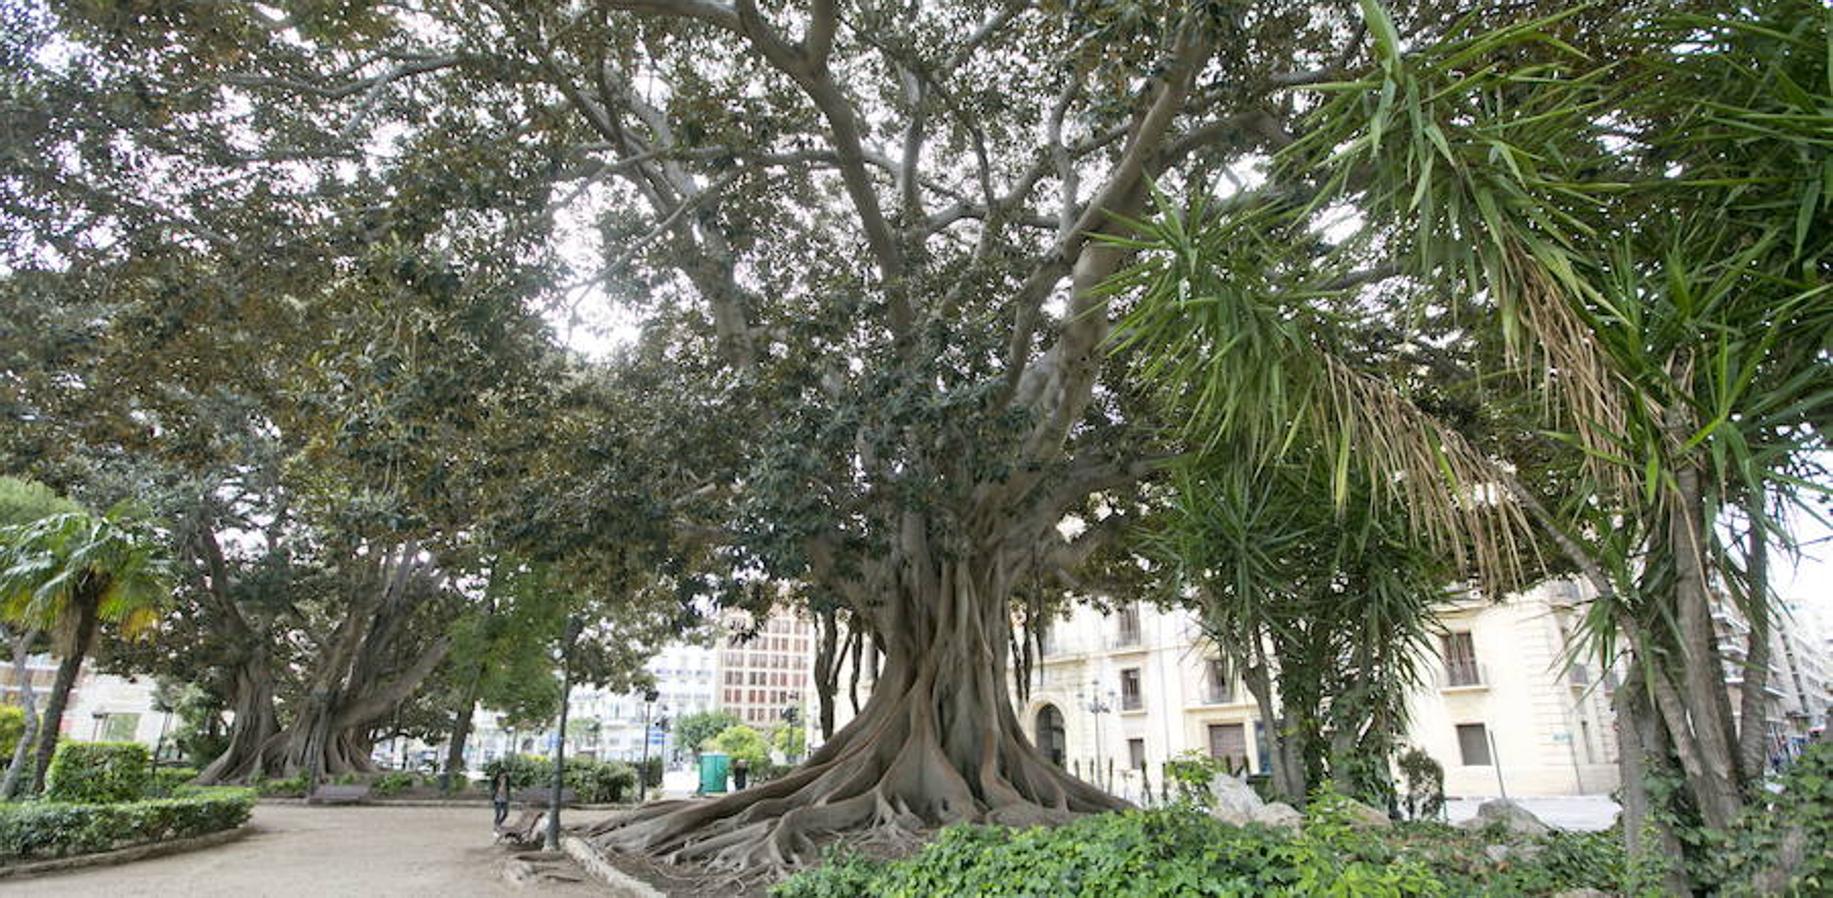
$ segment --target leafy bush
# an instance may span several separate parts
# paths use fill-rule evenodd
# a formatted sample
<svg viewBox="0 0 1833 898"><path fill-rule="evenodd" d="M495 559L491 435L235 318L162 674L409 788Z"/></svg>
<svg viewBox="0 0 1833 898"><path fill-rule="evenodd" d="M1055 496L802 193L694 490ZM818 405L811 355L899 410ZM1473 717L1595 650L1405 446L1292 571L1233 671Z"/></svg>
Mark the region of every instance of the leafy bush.
<svg viewBox="0 0 1833 898"><path fill-rule="evenodd" d="M1173 784L1178 798L1204 805L1210 802L1212 795L1210 788L1215 776L1229 772L1224 761L1197 750L1186 750L1164 764L1164 774L1168 782Z"/></svg>
<svg viewBox="0 0 1833 898"><path fill-rule="evenodd" d="M98 803L135 801L145 796L151 786L150 753L144 745L134 742L66 742L57 747L47 773L45 795L48 801L74 803Z"/></svg>
<svg viewBox="0 0 1833 898"><path fill-rule="evenodd" d="M635 795L636 773L632 766L619 762L569 758L566 763L565 785L575 791L576 799L583 803L614 803ZM512 755L486 763L484 767L486 778L478 785L487 792L499 771L508 770L512 790L547 787L552 783L553 767L551 759L524 755Z"/></svg>
<svg viewBox="0 0 1833 898"><path fill-rule="evenodd" d="M645 762L637 766L641 768L642 774L648 788L658 788L662 785L665 771L663 759L659 756L652 756Z"/></svg>
<svg viewBox="0 0 1833 898"><path fill-rule="evenodd" d="M384 773L376 777L370 784L372 794L378 797L385 797L398 794L413 788L420 784L420 778L416 773L402 771Z"/></svg>
<svg viewBox="0 0 1833 898"><path fill-rule="evenodd" d="M1784 894L1789 895L1833 894L1833 855L1826 847L1833 844L1833 743L1822 741L1812 744L1782 772L1777 781L1779 790L1749 805L1740 824L1731 834L1712 834L1711 867L1701 878L1728 895Z"/></svg>
<svg viewBox="0 0 1833 898"><path fill-rule="evenodd" d="M1605 833L1555 833L1511 846L1509 856L1499 861L1485 854L1486 838L1437 823L1407 823L1388 830L1356 826L1345 797L1321 792L1311 798L1306 824L1300 832L1225 825L1186 801L1169 808L1086 817L1062 827L1017 830L976 826L949 827L916 855L886 864L844 854L831 856L826 865L791 878L776 888L773 898L822 898L1010 895L1021 896L1295 896L1551 896L1567 890L1589 888L1622 895L1660 894L1636 887L1618 838Z"/></svg>
<svg viewBox="0 0 1833 898"><path fill-rule="evenodd" d="M15 861L92 853L130 845L192 837L234 828L247 822L256 794L249 789L209 788L184 797L115 803L86 804L45 801L0 805L0 859Z"/></svg>
<svg viewBox="0 0 1833 898"><path fill-rule="evenodd" d="M307 777L302 774L294 777L275 779L256 780L255 787L261 797L305 798L308 785Z"/></svg>
<svg viewBox="0 0 1833 898"><path fill-rule="evenodd" d="M1443 812L1444 802L1444 773L1442 765L1421 749L1411 748L1397 756L1397 765L1407 787L1400 799L1409 819L1438 819Z"/></svg>
<svg viewBox="0 0 1833 898"><path fill-rule="evenodd" d="M1097 815L1060 827L1017 830L972 825L951 827L911 858L881 865L847 857L787 880L773 891L774 898L835 898L844 894L902 898L991 895L1083 896L1232 895L1307 896L1316 894L1402 896L1445 894L1442 884L1419 861L1389 851L1368 859L1332 840L1357 833L1346 820L1335 826L1311 826L1296 836L1255 826L1234 828L1185 803L1171 808Z"/></svg>
<svg viewBox="0 0 1833 898"><path fill-rule="evenodd" d="M148 795L162 797L176 794L180 788L188 784L198 776L200 771L191 767L170 767L154 769Z"/></svg>
<svg viewBox="0 0 1833 898"><path fill-rule="evenodd" d="M0 705L0 767L4 767L9 761L24 731L25 717L23 709L14 705Z"/></svg>
<svg viewBox="0 0 1833 898"><path fill-rule="evenodd" d="M735 725L721 732L710 741L711 749L727 754L734 763L744 759L753 770L759 768L770 762L770 752L769 745L764 736L755 729L742 725Z"/></svg>

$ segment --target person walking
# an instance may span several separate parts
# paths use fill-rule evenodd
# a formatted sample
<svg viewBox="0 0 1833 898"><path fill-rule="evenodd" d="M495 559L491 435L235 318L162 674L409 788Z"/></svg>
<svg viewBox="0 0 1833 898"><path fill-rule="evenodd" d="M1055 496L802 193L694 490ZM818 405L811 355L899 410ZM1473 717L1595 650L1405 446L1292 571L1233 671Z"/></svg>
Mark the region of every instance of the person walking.
<svg viewBox="0 0 1833 898"><path fill-rule="evenodd" d="M508 816L511 790L510 777L506 770L500 770L492 777L492 799L495 817L494 826L500 827Z"/></svg>
<svg viewBox="0 0 1833 898"><path fill-rule="evenodd" d="M736 790L742 790L746 788L748 777L748 761L743 758L737 758L732 764L732 774Z"/></svg>

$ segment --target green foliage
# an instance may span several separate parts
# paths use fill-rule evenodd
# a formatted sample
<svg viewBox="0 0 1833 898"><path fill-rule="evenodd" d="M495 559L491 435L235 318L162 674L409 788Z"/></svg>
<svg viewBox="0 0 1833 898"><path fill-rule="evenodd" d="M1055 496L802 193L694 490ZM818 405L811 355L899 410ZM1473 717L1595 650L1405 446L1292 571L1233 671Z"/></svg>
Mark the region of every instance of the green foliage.
<svg viewBox="0 0 1833 898"><path fill-rule="evenodd" d="M261 797L305 798L308 786L307 778L303 773L292 777L282 778L262 779L255 782L254 787Z"/></svg>
<svg viewBox="0 0 1833 898"><path fill-rule="evenodd" d="M1212 757L1208 753L1193 749L1182 752L1164 764L1164 774L1175 787L1177 795L1180 799L1206 806L1212 796L1211 784L1216 776L1229 773L1225 759Z"/></svg>
<svg viewBox="0 0 1833 898"><path fill-rule="evenodd" d="M726 728L711 740L711 746L714 750L726 753L734 762L743 759L753 771L770 762L769 746L763 735L756 730L741 724Z"/></svg>
<svg viewBox="0 0 1833 898"><path fill-rule="evenodd" d="M42 484L10 477L0 477L0 527L27 524L57 514L77 513L82 511L81 506L60 496Z"/></svg>
<svg viewBox="0 0 1833 898"><path fill-rule="evenodd" d="M176 794L196 779L200 771L192 767L162 767L153 771L149 795L168 796Z"/></svg>
<svg viewBox="0 0 1833 898"><path fill-rule="evenodd" d="M657 788L662 785L665 772L665 765L663 759L659 756L651 756L644 762L638 764L647 787L651 789Z"/></svg>
<svg viewBox="0 0 1833 898"><path fill-rule="evenodd" d="M1766 793L1748 807L1741 824L1730 833L1707 833L1695 836L1706 844L1704 869L1696 871L1697 881L1716 885L1722 894L1736 896L1775 894L1798 895L1826 894L1833 890L1833 856L1826 848L1833 845L1833 743L1822 740L1812 744L1782 772L1777 781L1778 791Z"/></svg>
<svg viewBox="0 0 1833 898"><path fill-rule="evenodd" d="M378 797L387 797L404 792L421 784L421 777L414 773L403 771L393 771L384 773L376 777L370 784L372 794Z"/></svg>
<svg viewBox="0 0 1833 898"><path fill-rule="evenodd" d="M211 788L199 789L182 797L104 804L85 804L50 801L0 805L0 860L29 860L93 853L131 845L192 837L234 828L247 822L257 795L250 789Z"/></svg>
<svg viewBox="0 0 1833 898"><path fill-rule="evenodd" d="M1367 840L1351 826L1310 826L1296 837L1258 827L1233 827L1185 804L1168 809L1096 815L1061 827L1016 830L977 826L951 826L911 858L880 866L849 858L789 879L772 893L775 898L834 898L845 895L903 898L992 895L1065 896L1308 896L1313 895L1406 896L1447 894L1442 884L1421 863Z"/></svg>
<svg viewBox="0 0 1833 898"><path fill-rule="evenodd" d="M47 774L45 796L50 801L72 803L99 803L135 801L145 796L152 784L150 753L146 746L136 742L72 742L63 742L57 747Z"/></svg>
<svg viewBox="0 0 1833 898"><path fill-rule="evenodd" d="M585 803L615 803L633 797L636 785L636 770L631 766L620 762L568 758L566 762L565 786L574 790L578 801ZM488 792L498 772L508 770L512 790L552 787L553 765L551 758L523 755L514 755L489 761L484 767L485 777L478 786Z"/></svg>
<svg viewBox="0 0 1833 898"><path fill-rule="evenodd" d="M1408 819L1438 819L1443 810L1444 802L1443 780L1444 776L1443 766L1421 749L1414 747L1403 752L1398 756L1396 764L1405 782L1405 791L1400 800Z"/></svg>
<svg viewBox="0 0 1833 898"><path fill-rule="evenodd" d="M785 723L771 732L771 747L789 759L798 759L805 755L807 747L806 732L802 726Z"/></svg>
<svg viewBox="0 0 1833 898"><path fill-rule="evenodd" d="M683 715L675 723L673 729L678 745L696 754L705 748L708 742L730 727L739 725L743 722L732 712L721 709L716 709Z"/></svg>
<svg viewBox="0 0 1833 898"><path fill-rule="evenodd" d="M4 766L11 757L19 739L23 736L25 725L25 715L23 709L15 705L0 705L0 766Z"/></svg>
<svg viewBox="0 0 1833 898"><path fill-rule="evenodd" d="M1225 825L1185 802L1166 809L1097 815L1060 827L1017 830L974 826L949 827L913 857L884 864L846 853L829 855L825 865L789 879L772 893L775 898L887 898L998 895L1031 896L1267 896L1545 896L1582 888L1650 898L1659 893L1638 886L1615 833L1556 833L1510 846L1511 855L1498 862L1485 854L1488 838L1437 823L1406 823L1389 830L1357 826L1343 796L1322 792L1313 797L1304 830L1297 832Z"/></svg>

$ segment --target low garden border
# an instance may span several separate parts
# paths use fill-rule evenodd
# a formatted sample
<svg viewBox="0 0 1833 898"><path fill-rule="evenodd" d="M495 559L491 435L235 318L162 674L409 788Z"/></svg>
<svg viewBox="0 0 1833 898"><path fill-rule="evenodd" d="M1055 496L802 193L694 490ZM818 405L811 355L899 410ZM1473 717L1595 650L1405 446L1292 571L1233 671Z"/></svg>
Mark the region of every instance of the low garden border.
<svg viewBox="0 0 1833 898"><path fill-rule="evenodd" d="M78 859L142 848L166 847L243 828L251 815L256 796L252 790L229 788L198 788L178 797L111 803L30 802L0 806L0 869L8 875L49 862Z"/></svg>

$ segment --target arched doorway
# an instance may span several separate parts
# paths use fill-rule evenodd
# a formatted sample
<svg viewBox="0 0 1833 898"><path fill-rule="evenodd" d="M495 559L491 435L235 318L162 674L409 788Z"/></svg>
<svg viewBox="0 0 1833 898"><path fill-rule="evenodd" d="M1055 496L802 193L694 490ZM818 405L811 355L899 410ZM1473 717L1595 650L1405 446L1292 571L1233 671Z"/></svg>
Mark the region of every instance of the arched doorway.
<svg viewBox="0 0 1833 898"><path fill-rule="evenodd" d="M1050 761L1060 767L1064 765L1066 760L1066 733L1063 715L1054 705L1044 704L1036 714L1035 729L1037 746Z"/></svg>

